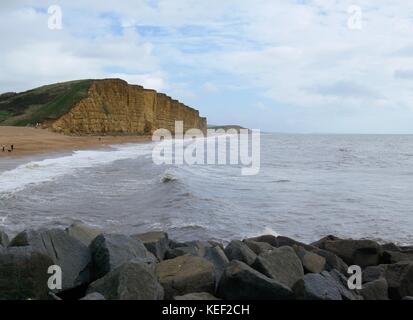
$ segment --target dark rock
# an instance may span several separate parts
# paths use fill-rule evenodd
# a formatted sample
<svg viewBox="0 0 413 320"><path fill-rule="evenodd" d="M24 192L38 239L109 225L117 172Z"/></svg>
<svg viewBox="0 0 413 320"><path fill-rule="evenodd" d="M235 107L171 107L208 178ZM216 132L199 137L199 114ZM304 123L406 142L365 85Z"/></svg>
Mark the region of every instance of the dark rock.
<svg viewBox="0 0 413 320"><path fill-rule="evenodd" d="M216 247L217 246L221 248L223 251L224 249L224 245L220 242L212 240L209 240L208 242L212 247Z"/></svg>
<svg viewBox="0 0 413 320"><path fill-rule="evenodd" d="M313 251L315 248L312 246L295 240L288 237L283 236L279 236L276 238L277 242L277 247L288 246L292 247L295 246L300 246L304 248L305 250L309 251Z"/></svg>
<svg viewBox="0 0 413 320"><path fill-rule="evenodd" d="M367 283L363 285L362 289L358 291L364 299L367 300L387 300L389 299L388 294L388 285L386 279L382 278Z"/></svg>
<svg viewBox="0 0 413 320"><path fill-rule="evenodd" d="M396 264L384 265L385 271L384 275L387 281L389 288L389 297L392 299L400 299L404 297L413 295L413 262L401 262Z"/></svg>
<svg viewBox="0 0 413 320"><path fill-rule="evenodd" d="M165 257L165 255L169 248L169 243L168 234L164 232L150 232L142 234L134 235L131 237L142 241L145 246L150 253L154 254L161 262Z"/></svg>
<svg viewBox="0 0 413 320"><path fill-rule="evenodd" d="M304 276L303 267L300 260L292 248L288 246L277 248L269 252L259 255L252 266L253 268L267 276L288 287L292 288L296 282Z"/></svg>
<svg viewBox="0 0 413 320"><path fill-rule="evenodd" d="M95 293L90 293L88 294L84 297L79 300L106 300L104 296L101 294L97 292L93 292Z"/></svg>
<svg viewBox="0 0 413 320"><path fill-rule="evenodd" d="M305 271L308 273L320 273L325 270L326 263L326 259L323 257L319 255L309 251L305 250L303 247L299 246L294 246L294 250L295 250L297 255L300 259Z"/></svg>
<svg viewBox="0 0 413 320"><path fill-rule="evenodd" d="M361 300L362 298L357 292L356 290L350 290L348 286L348 280L343 274L338 271L334 269L330 271L329 272L329 273L336 282L337 289L338 289L340 293L343 300Z"/></svg>
<svg viewBox="0 0 413 320"><path fill-rule="evenodd" d="M325 269L328 271L334 270L335 269L339 271L339 272L343 274L347 274L348 269L348 265L339 257L333 253L330 252L322 249L317 249L313 251L310 252L313 252L325 258L326 260L326 265Z"/></svg>
<svg viewBox="0 0 413 320"><path fill-rule="evenodd" d="M410 261L413 262L413 251L404 251L406 252L400 251L395 251L385 250L383 253L382 259L382 263L385 264L392 264L400 262L406 262Z"/></svg>
<svg viewBox="0 0 413 320"><path fill-rule="evenodd" d="M36 231L32 230L24 231L18 234L10 243L9 247L18 247L31 246L33 250L41 252L49 256L52 260L54 265L58 265L62 271L62 290L70 289L89 282L90 280L91 255L88 247L78 240L68 235L64 230L58 229Z"/></svg>
<svg viewBox="0 0 413 320"><path fill-rule="evenodd" d="M405 296L407 297L403 297L402 300L413 300L413 296Z"/></svg>
<svg viewBox="0 0 413 320"><path fill-rule="evenodd" d="M386 265L380 265L378 266L372 266L368 267L363 270L362 278L362 282L365 283L374 281L385 277L385 273Z"/></svg>
<svg viewBox="0 0 413 320"><path fill-rule="evenodd" d="M103 233L101 229L89 226L81 222L75 222L69 226L66 230L66 231L71 237L75 238L84 244L84 245L89 246L90 244L98 235Z"/></svg>
<svg viewBox="0 0 413 320"><path fill-rule="evenodd" d="M0 300L16 300L39 299L45 300L49 298L47 283L49 277L48 268L54 263L50 257L45 253L33 250L32 247L27 246L25 247L12 247L5 249L0 249Z"/></svg>
<svg viewBox="0 0 413 320"><path fill-rule="evenodd" d="M312 246L313 246L317 247L321 249L325 249L325 245L324 247L325 242L330 241L341 240L341 239L333 235L327 235L319 240L310 244Z"/></svg>
<svg viewBox="0 0 413 320"><path fill-rule="evenodd" d="M185 255L173 259L161 261L156 267L156 273L161 284L165 290L165 299L171 299L175 296L184 295L188 293L203 292L214 293L215 283L214 267L212 263L202 258L193 256Z"/></svg>
<svg viewBox="0 0 413 320"><path fill-rule="evenodd" d="M250 267L246 264L236 260L232 260L225 270L222 276L217 289L217 296L224 299L231 300L288 300L294 298L292 291L286 286L258 272Z"/></svg>
<svg viewBox="0 0 413 320"><path fill-rule="evenodd" d="M220 246L213 246L215 247L210 247L206 248L203 258L209 261L214 265L215 283L217 284L219 281L221 276L224 271L224 270L229 263L229 261L226 255Z"/></svg>
<svg viewBox="0 0 413 320"><path fill-rule="evenodd" d="M138 260L132 260L121 265L110 272L103 277L90 284L90 285L87 291L89 293L97 292L101 294L108 300L162 300L164 296L164 292L162 287L158 281L154 271L154 266Z"/></svg>
<svg viewBox="0 0 413 320"><path fill-rule="evenodd" d="M121 234L101 234L92 241L90 248L92 254L93 266L93 278L96 279L102 277L119 266L131 260L138 260L147 263L156 263L156 257L151 254L145 247L141 241Z"/></svg>
<svg viewBox="0 0 413 320"><path fill-rule="evenodd" d="M357 265L363 268L364 267L375 265L378 265L380 261L382 253L382 249L380 245L374 241L368 240L344 240L341 239L337 240L324 240L320 245L321 248L337 255L341 258L348 264L353 265Z"/></svg>
<svg viewBox="0 0 413 320"><path fill-rule="evenodd" d="M257 255L270 251L274 249L274 247L267 243L263 242L259 242L245 239L243 242Z"/></svg>
<svg viewBox="0 0 413 320"><path fill-rule="evenodd" d="M241 241L237 240L234 240L229 243L225 249L225 253L229 260L236 260L241 261L249 265L252 265L257 257L257 256L246 244Z"/></svg>
<svg viewBox="0 0 413 320"><path fill-rule="evenodd" d="M173 259L180 256L187 255L197 256L198 255L198 251L196 247L191 247L185 246L187 247L178 247L171 249L168 250L165 255L165 259Z"/></svg>
<svg viewBox="0 0 413 320"><path fill-rule="evenodd" d="M9 243L9 238L6 232L1 228L0 229L0 246L7 247Z"/></svg>
<svg viewBox="0 0 413 320"><path fill-rule="evenodd" d="M316 273L311 273L307 274L295 284L294 288L294 292L297 298L303 300L342 300L342 296L335 280L328 272L325 271L320 274Z"/></svg>
<svg viewBox="0 0 413 320"><path fill-rule="evenodd" d="M175 295L174 300L210 300L208 301L217 300L221 300L217 298L209 293L205 292L200 292L198 293L191 293L181 296L176 296Z"/></svg>
<svg viewBox="0 0 413 320"><path fill-rule="evenodd" d="M278 247L278 244L277 237L276 237L272 235L262 235L262 236L245 239L246 240L254 241L257 242L261 242L266 243L274 247Z"/></svg>

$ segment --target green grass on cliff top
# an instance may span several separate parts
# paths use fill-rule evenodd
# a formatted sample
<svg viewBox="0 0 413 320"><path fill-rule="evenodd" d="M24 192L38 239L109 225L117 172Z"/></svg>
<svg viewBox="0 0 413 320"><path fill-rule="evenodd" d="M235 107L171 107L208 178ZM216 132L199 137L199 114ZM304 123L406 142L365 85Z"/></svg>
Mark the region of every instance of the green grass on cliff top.
<svg viewBox="0 0 413 320"><path fill-rule="evenodd" d="M0 96L0 125L26 126L57 119L69 111L77 102L86 97L92 80L79 80L53 84L44 86L24 92L16 94L11 94L7 93Z"/></svg>

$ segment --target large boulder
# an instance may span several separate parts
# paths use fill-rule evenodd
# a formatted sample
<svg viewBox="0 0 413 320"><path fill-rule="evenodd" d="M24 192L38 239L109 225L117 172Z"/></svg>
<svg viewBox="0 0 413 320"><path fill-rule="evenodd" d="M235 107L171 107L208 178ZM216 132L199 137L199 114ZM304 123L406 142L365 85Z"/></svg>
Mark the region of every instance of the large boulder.
<svg viewBox="0 0 413 320"><path fill-rule="evenodd" d="M9 243L9 238L6 232L1 228L0 229L0 246L7 247Z"/></svg>
<svg viewBox="0 0 413 320"><path fill-rule="evenodd" d="M201 257L212 263L214 267L215 281L217 285L219 281L224 271L224 270L229 263L229 261L225 253L221 247L221 246L217 245L215 246L206 248L203 256Z"/></svg>
<svg viewBox="0 0 413 320"><path fill-rule="evenodd" d="M84 245L89 246L90 244L98 235L104 233L101 229L94 227L89 226L79 221L72 223L67 229L66 227L66 231L71 237L75 238L84 244Z"/></svg>
<svg viewBox="0 0 413 320"><path fill-rule="evenodd" d="M138 260L145 263L156 263L156 257L147 250L141 241L131 238L131 237L119 234L100 234L94 239L90 245L90 249L92 254L93 268L93 278L96 279L100 278L121 265L132 260Z"/></svg>
<svg viewBox="0 0 413 320"><path fill-rule="evenodd" d="M101 294L97 292L93 292L88 294L84 297L79 300L106 300L104 296Z"/></svg>
<svg viewBox="0 0 413 320"><path fill-rule="evenodd" d="M148 232L143 234L139 234L131 236L131 237L142 241L146 248L150 252L154 255L161 261L165 258L165 255L169 248L169 241L168 234L164 232L160 232L153 231L155 232Z"/></svg>
<svg viewBox="0 0 413 320"><path fill-rule="evenodd" d="M206 300L211 301L216 300L220 300L211 294L206 292L202 292L198 293L191 293L181 296L176 296L175 295L174 300Z"/></svg>
<svg viewBox="0 0 413 320"><path fill-rule="evenodd" d="M164 296L164 292L162 287L158 281L154 271L154 266L137 260L132 260L121 265L110 272L103 277L90 284L87 293L97 292L103 295L108 300L162 300Z"/></svg>
<svg viewBox="0 0 413 320"><path fill-rule="evenodd" d="M384 276L387 281L389 288L389 295L391 299L400 299L406 296L413 296L413 262L401 262L395 264L385 265L384 270L385 268Z"/></svg>
<svg viewBox="0 0 413 320"><path fill-rule="evenodd" d="M308 273L320 273L325 270L326 263L326 259L323 257L315 253L305 250L303 247L299 246L294 246L294 250L295 250L297 255L300 259L305 271Z"/></svg>
<svg viewBox="0 0 413 320"><path fill-rule="evenodd" d="M156 269L156 273L161 284L165 290L165 299L171 299L175 296L184 295L188 293L203 292L214 293L215 281L214 267L212 263L203 258L186 255L175 258L176 259L165 260L157 264Z"/></svg>
<svg viewBox="0 0 413 320"><path fill-rule="evenodd" d="M34 231L36 230L27 230L20 233L11 241L9 247L19 247L30 246L36 251L42 252L50 257L54 264L60 267L62 271L62 290L74 288L89 282L90 280L91 255L88 247L78 240L68 235L64 230L58 229Z"/></svg>
<svg viewBox="0 0 413 320"><path fill-rule="evenodd" d="M344 260L348 264L353 265L357 265L363 268L368 266L379 265L382 254L382 248L377 242L370 240L335 239L331 240L326 238L325 240L321 240L317 243L319 248L326 250L335 254Z"/></svg>
<svg viewBox="0 0 413 320"><path fill-rule="evenodd" d="M364 283L371 282L377 280L381 278L385 278L385 272L387 265L380 265L376 266L371 266L364 269L362 275L362 282Z"/></svg>
<svg viewBox="0 0 413 320"><path fill-rule="evenodd" d="M47 283L49 277L48 268L54 263L50 257L43 252L36 251L31 247L27 246L25 247L13 247L5 249L0 249L0 300L24 300L29 299L44 300L49 298L48 294L49 290Z"/></svg>
<svg viewBox="0 0 413 320"><path fill-rule="evenodd" d="M272 235L261 235L263 236L254 237L245 239L244 241L250 241L266 243L274 247L279 247L277 239L277 237Z"/></svg>
<svg viewBox="0 0 413 320"><path fill-rule="evenodd" d="M274 247L269 244L265 242L259 242L251 240L246 239L242 241L257 255L270 251L274 249Z"/></svg>
<svg viewBox="0 0 413 320"><path fill-rule="evenodd" d="M359 290L359 292L364 299L365 300L387 300L389 299L388 294L388 285L386 279L382 278L379 278L379 279L363 284L362 289Z"/></svg>
<svg viewBox="0 0 413 320"><path fill-rule="evenodd" d="M413 262L413 251L409 250L410 251L400 251L386 250L383 252L382 259L382 263L385 264L392 264L400 262Z"/></svg>
<svg viewBox="0 0 413 320"><path fill-rule="evenodd" d="M225 270L218 285L217 292L217 296L223 299L230 300L290 300L294 298L294 296L291 289L279 282L260 273L241 261L232 260Z"/></svg>
<svg viewBox="0 0 413 320"><path fill-rule="evenodd" d="M233 240L227 245L225 249L225 253L229 260L236 260L241 261L249 265L253 264L257 257L257 256L244 242L237 240Z"/></svg>
<svg viewBox="0 0 413 320"><path fill-rule="evenodd" d="M362 298L358 293L356 289L349 289L348 282L348 278L341 273L337 270L334 269L328 272L331 276L336 282L336 286L338 289L341 295L343 300L361 300Z"/></svg>
<svg viewBox="0 0 413 320"><path fill-rule="evenodd" d="M253 268L267 276L288 287L288 288L292 288L296 282L304 276L303 267L300 260L292 248L286 246L284 247L277 248L269 252L259 255L252 266Z"/></svg>
<svg viewBox="0 0 413 320"><path fill-rule="evenodd" d="M173 259L180 256L187 255L198 256L198 252L197 248L188 246L183 246L181 247L177 247L169 249L168 250L165 255L165 259Z"/></svg>
<svg viewBox="0 0 413 320"><path fill-rule="evenodd" d="M304 300L342 300L341 293L336 281L327 271L323 271L321 274L317 273L311 273L307 274L295 284L293 289L297 299Z"/></svg>

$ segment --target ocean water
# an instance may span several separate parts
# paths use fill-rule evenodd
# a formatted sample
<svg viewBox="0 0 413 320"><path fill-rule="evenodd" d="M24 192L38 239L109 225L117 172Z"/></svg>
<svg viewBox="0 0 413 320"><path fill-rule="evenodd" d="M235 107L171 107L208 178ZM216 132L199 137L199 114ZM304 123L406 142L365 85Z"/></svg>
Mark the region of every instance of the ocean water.
<svg viewBox="0 0 413 320"><path fill-rule="evenodd" d="M11 160L0 159L0 225L12 235L27 228L50 227L65 227L77 219L109 231L130 234L155 230L165 230L176 240L211 239L225 241L263 234L273 233L292 237L309 243L329 234L345 237L366 238L413 245L413 135L306 135L262 134L261 139L261 170L257 176L242 176L238 165L155 165L152 160L153 143L120 145L106 150L77 151L72 154L55 155L45 159L22 159L16 163Z"/></svg>

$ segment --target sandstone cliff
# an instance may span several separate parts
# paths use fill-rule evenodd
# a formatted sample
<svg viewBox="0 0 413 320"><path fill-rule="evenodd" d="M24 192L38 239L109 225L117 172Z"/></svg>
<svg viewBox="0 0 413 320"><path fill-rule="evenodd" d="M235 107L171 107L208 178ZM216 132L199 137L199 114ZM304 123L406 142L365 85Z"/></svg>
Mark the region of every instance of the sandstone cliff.
<svg viewBox="0 0 413 320"><path fill-rule="evenodd" d="M164 128L174 132L175 126L175 121L183 121L185 130L192 128L197 128L205 131L207 127L206 119L199 116L199 112L164 94L135 85L131 85L120 79L105 79L101 80L86 80L41 87L0 101L0 110L4 115L11 114L5 118L1 124L22 125L34 125L39 122L43 126L59 133L80 135L87 134L134 134L143 135L150 134L159 128ZM38 103L40 100L43 104Z"/></svg>

